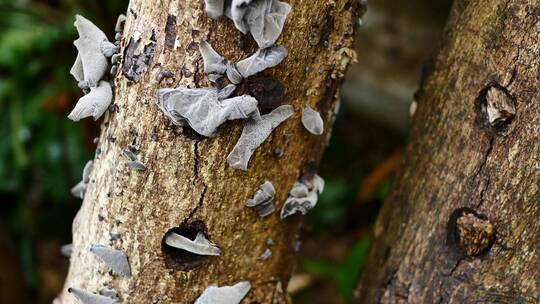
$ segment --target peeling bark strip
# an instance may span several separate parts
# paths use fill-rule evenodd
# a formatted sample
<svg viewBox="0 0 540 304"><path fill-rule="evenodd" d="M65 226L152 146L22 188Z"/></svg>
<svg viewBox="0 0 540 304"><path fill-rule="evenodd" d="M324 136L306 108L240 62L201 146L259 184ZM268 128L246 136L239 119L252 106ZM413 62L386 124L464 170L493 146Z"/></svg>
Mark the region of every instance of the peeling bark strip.
<svg viewBox="0 0 540 304"><path fill-rule="evenodd" d="M220 127L213 138L187 135L195 133L190 128L171 124L155 102L158 90L167 87L203 88L213 86L203 72L199 44L206 40L225 58L237 61L250 56L254 50L243 51L237 44L238 31L228 18L209 19L204 11L203 0L131 0L120 45L122 57L118 67L121 71L115 80L115 111L106 116L99 141L101 153L94 158L94 168L82 206L73 223L73 252L64 291L56 301L63 304L77 303L75 298L67 292L67 287L80 288L97 295L104 285L115 289L123 303L194 303L210 285L232 286L240 282L250 282L251 288L244 299L243 303L287 303L284 290L293 268L295 257L294 249L300 217L292 217L282 222L277 211L264 218L243 206L263 180L275 181L275 207L281 209L295 181L301 179L301 171L305 163L318 163L332 119L336 91L326 96L326 82L333 75L342 75L348 58L340 49L352 47L352 38L345 33L356 22L355 8L346 0L337 0L329 10L326 5L327 0L289 0L292 8L280 37L276 42L289 50L288 57L277 66L260 73L260 77L269 76L282 85L269 108L280 103L290 105L295 109L295 114L276 128L267 140L252 155L248 173L230 168L226 159L242 133L242 123L230 122ZM164 242L168 231L176 232L194 241L197 234L182 234L183 229L199 222L206 239L219 247L221 256L202 256L169 246ZM100 259L88 250L92 244L112 244L127 255L132 276L125 277L109 272ZM312 136L303 129L300 120L302 110L306 105L320 112L326 126L324 136ZM306 44L312 25L322 27L329 14L333 16L333 25L328 37L329 47L324 49ZM176 51L166 51L168 15L176 15ZM137 145L136 159L145 166L143 171L134 170L125 163L132 158L123 152L128 145ZM272 256L264 262L260 254L265 252L267 239L273 239ZM267 157L268 151L282 150L281 157ZM164 79L163 70L179 77ZM317 106L320 98L325 98L325 108ZM308 65L318 72L305 74Z"/></svg>
<svg viewBox="0 0 540 304"><path fill-rule="evenodd" d="M538 38L540 34L540 2L527 0L509 1L462 1L455 1L441 49L434 63L433 70L423 83L404 164L374 228L375 239L367 259L359 288L359 303L540 303L540 213L539 203L540 100L537 91L540 84Z"/></svg>

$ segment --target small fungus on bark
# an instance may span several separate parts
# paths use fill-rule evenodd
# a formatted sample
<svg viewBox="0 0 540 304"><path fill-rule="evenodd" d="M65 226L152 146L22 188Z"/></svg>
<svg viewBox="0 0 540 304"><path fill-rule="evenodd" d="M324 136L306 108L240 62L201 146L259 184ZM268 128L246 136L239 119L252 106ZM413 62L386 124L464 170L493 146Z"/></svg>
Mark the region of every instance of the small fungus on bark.
<svg viewBox="0 0 540 304"><path fill-rule="evenodd" d="M260 185L253 198L247 200L245 204L247 208L254 208L258 213L260 217L265 217L271 215L275 210L274 199L276 192L272 182L266 181Z"/></svg>
<svg viewBox="0 0 540 304"><path fill-rule="evenodd" d="M216 285L212 285L205 289L201 296L195 301L195 304L236 304L240 303L242 299L246 296L249 291L251 287L250 283L246 281L242 281L232 286L225 286L219 287Z"/></svg>
<svg viewBox="0 0 540 304"><path fill-rule="evenodd" d="M302 181L296 182L290 192L290 195L285 202L282 208L280 218L284 219L298 212L304 215L316 205L319 195L324 189L324 180L319 175L315 174L312 180L308 181Z"/></svg>
<svg viewBox="0 0 540 304"><path fill-rule="evenodd" d="M107 246L101 245L91 245L90 251L98 257L108 266L115 272L125 277L131 276L131 272L129 263L126 254L122 251Z"/></svg>
<svg viewBox="0 0 540 304"><path fill-rule="evenodd" d="M70 293L82 303L85 304L116 304L121 303L118 299L105 296L89 292L85 290L77 288L68 288L68 292Z"/></svg>
<svg viewBox="0 0 540 304"><path fill-rule="evenodd" d="M83 199L86 191L87 186L90 181L90 175L93 168L93 162L94 161L90 160L85 165L83 169L82 178L82 180L77 184L73 187L71 189L71 194L78 198Z"/></svg>
<svg viewBox="0 0 540 304"><path fill-rule="evenodd" d="M245 124L241 136L233 149L228 156L227 160L230 166L236 169L247 171L248 163L253 153L267 138L276 127L293 115L294 111L293 107L290 105L284 105L275 109L271 113L250 119Z"/></svg>
<svg viewBox="0 0 540 304"><path fill-rule="evenodd" d="M218 256L221 254L221 250L215 245L208 240L202 232L198 232L196 238L192 240L179 234L171 232L166 235L165 242L166 244L172 247L190 252L194 254L201 255L205 255Z"/></svg>
<svg viewBox="0 0 540 304"><path fill-rule="evenodd" d="M228 86L221 90L213 88L201 88L191 89L187 88L169 89L162 89L158 91L158 97L157 104L167 117L169 117L175 125L182 126L188 125L199 134L208 137L215 137L218 127L228 120L245 119L260 116L257 107L257 100L248 95L239 96L225 99L233 92L235 86Z"/></svg>
<svg viewBox="0 0 540 304"><path fill-rule="evenodd" d="M301 120L304 127L311 133L315 135L319 135L323 134L324 130L324 123L319 113L311 108L310 106L306 106L303 111Z"/></svg>
<svg viewBox="0 0 540 304"><path fill-rule="evenodd" d="M94 120L99 119L107 110L112 101L113 97L112 87L110 83L106 81L100 81L98 86L90 87L90 92L86 95L80 98L75 107L68 116L68 118L74 121L78 121L84 118L92 116Z"/></svg>

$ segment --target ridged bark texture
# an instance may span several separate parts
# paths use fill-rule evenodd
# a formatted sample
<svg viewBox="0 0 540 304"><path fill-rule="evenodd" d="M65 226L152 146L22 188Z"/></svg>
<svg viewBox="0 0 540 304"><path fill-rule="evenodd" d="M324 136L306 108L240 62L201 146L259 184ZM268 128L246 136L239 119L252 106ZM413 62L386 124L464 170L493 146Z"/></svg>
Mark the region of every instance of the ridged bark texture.
<svg viewBox="0 0 540 304"><path fill-rule="evenodd" d="M540 105L538 97L539 73L540 2L536 1L461 1L454 2L441 47L422 83L416 112L403 166L385 203L374 229L375 237L359 287L359 303L538 303L540 299L540 269L539 148ZM489 122L488 110L502 107L490 105L493 100L515 107L515 116L506 111L507 118L494 127Z"/></svg>
<svg viewBox="0 0 540 304"><path fill-rule="evenodd" d="M237 94L249 93L248 84L263 85L276 81L283 85L285 96L283 103L294 105L295 115L278 127L251 158L248 172L231 169L225 160L241 133L243 122L235 121L224 124L215 138L203 138L181 128L174 128L156 105L156 93L159 88L184 86L209 88L211 84L202 71L203 65L198 46L201 41L208 40L221 55L235 62L253 53L257 47L250 35L242 37L227 18L212 20L205 15L203 0L132 0L127 11L127 20L121 44L123 57L115 83L115 109L104 119L90 184L81 208L73 223L73 252L68 277L58 303L76 303L75 298L66 291L70 286L96 293L104 286L114 287L124 303L191 303L211 284L232 285L240 281L250 281L253 287L243 302L286 303L285 289L295 263L295 245L301 218L297 216L281 221L278 212L267 218L260 218L255 211L245 207L244 202L253 196L258 186L266 180L272 181L276 189L276 208L280 209L295 181L302 176L314 174L327 141L338 103L339 87L347 65L355 58L352 41L356 18L357 1L341 0L291 0L292 10L278 43L289 49L289 55L280 65L244 81ZM182 262L178 256L168 255L162 248L163 237L168 230L180 226L185 227L196 222L222 251L221 257L210 257L189 272L172 267ZM125 252L131 265L132 277L122 277L115 274L88 250L92 244L108 245ZM319 111L325 122L325 133L320 136L311 135L302 126L300 120L302 110L306 104ZM138 158L146 165L146 171L135 171L126 165L127 159L122 152L131 143L139 148ZM266 250L268 237L273 239L272 256L264 262L258 258ZM276 149L284 152L279 158Z"/></svg>

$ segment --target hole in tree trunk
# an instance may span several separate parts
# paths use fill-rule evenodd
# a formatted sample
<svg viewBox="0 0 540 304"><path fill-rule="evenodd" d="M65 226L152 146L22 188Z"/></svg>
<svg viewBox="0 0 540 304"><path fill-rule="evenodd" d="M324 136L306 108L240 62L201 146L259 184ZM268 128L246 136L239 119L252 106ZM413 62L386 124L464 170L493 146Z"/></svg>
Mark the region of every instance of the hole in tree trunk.
<svg viewBox="0 0 540 304"><path fill-rule="evenodd" d="M494 227L486 217L469 208L457 208L450 216L447 227L447 236L449 245L459 251L462 255L469 256L477 256L488 251L494 241L495 235Z"/></svg>
<svg viewBox="0 0 540 304"><path fill-rule="evenodd" d="M190 240L194 240L199 232L202 232L206 238L210 240L208 236L205 224L201 221L198 220L188 224L183 224L178 227L173 228L167 231L162 240L162 252L164 257L166 268L178 271L189 271L202 265L209 257L192 253L188 251L172 247L166 244L165 241L166 236L170 233L175 233L190 239Z"/></svg>
<svg viewBox="0 0 540 304"><path fill-rule="evenodd" d="M276 79L271 76L267 76L249 77L247 84L249 94L258 100L258 104L261 114L265 114L269 113L273 110L281 105L285 99L286 91L285 87L280 81Z"/></svg>
<svg viewBox="0 0 540 304"><path fill-rule="evenodd" d="M475 103L477 118L483 128L496 133L501 133L505 131L511 123L515 116L517 111L517 104L515 99L508 91L505 87L497 84L490 84L480 91Z"/></svg>

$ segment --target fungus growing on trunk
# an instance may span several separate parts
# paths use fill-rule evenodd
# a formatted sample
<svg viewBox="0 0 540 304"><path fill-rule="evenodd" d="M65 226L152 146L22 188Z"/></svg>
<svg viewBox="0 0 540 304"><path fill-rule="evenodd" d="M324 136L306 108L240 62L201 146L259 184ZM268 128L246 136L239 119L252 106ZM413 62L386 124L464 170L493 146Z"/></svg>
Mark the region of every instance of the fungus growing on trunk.
<svg viewBox="0 0 540 304"><path fill-rule="evenodd" d="M257 50L254 54L247 58L240 61L236 64L236 67L243 78L247 78L260 72L268 68L274 67L281 63L288 55L288 50L284 47L280 45L274 45L267 48Z"/></svg>
<svg viewBox="0 0 540 304"><path fill-rule="evenodd" d="M291 10L291 6L288 3L276 0L233 0L231 11L232 18L237 28L244 33L250 32L260 48L266 48L274 44L281 34L287 17Z"/></svg>
<svg viewBox="0 0 540 304"><path fill-rule="evenodd" d="M127 162L128 167L137 171L142 171L146 170L146 167L141 161L137 160L131 160Z"/></svg>
<svg viewBox="0 0 540 304"><path fill-rule="evenodd" d="M167 234L165 239L165 243L170 246L179 249L187 251L199 255L205 255L218 256L221 254L221 250L215 245L210 242L205 236L202 232L198 232L194 241L188 238L173 232Z"/></svg>
<svg viewBox="0 0 540 304"><path fill-rule="evenodd" d="M209 17L214 19L224 15L233 20L236 28L244 34L250 32L260 48L266 48L274 44L281 34L287 17L291 10L291 6L288 3L276 0L233 0L229 1L217 0L205 0L205 9Z"/></svg>
<svg viewBox="0 0 540 304"><path fill-rule="evenodd" d="M82 178L82 180L77 184L73 187L71 189L71 194L78 198L83 199L86 191L87 185L90 181L90 175L93 168L93 162L94 161L90 160L85 165L83 169Z"/></svg>
<svg viewBox="0 0 540 304"><path fill-rule="evenodd" d="M212 285L205 289L201 296L195 301L195 304L238 304L246 296L249 291L251 287L250 283L246 281L242 281L232 286L225 286L219 287L216 285Z"/></svg>
<svg viewBox="0 0 540 304"><path fill-rule="evenodd" d="M117 19L114 30L115 30L116 33L123 32L123 31L127 18L125 14L120 14Z"/></svg>
<svg viewBox="0 0 540 304"><path fill-rule="evenodd" d="M319 135L323 134L324 130L324 123L319 113L311 108L310 106L306 106L303 111L302 114L301 120L304 127L311 133L315 135Z"/></svg>
<svg viewBox="0 0 540 304"><path fill-rule="evenodd" d="M223 15L224 9L224 1L226 0L205 0L205 11L210 18L215 19Z"/></svg>
<svg viewBox="0 0 540 304"><path fill-rule="evenodd" d="M252 199L248 199L244 205L249 208L254 208L258 213L260 217L265 217L271 214L275 211L274 199L276 192L272 182L266 181L260 185L258 189Z"/></svg>
<svg viewBox="0 0 540 304"><path fill-rule="evenodd" d="M115 272L123 276L127 277L131 276L131 272L129 263L126 256L124 252L113 248L102 245L91 245L90 251L98 257Z"/></svg>
<svg viewBox="0 0 540 304"><path fill-rule="evenodd" d="M104 287L99 290L99 294L103 296L111 298L116 299L118 298L118 294L116 290L114 288Z"/></svg>
<svg viewBox="0 0 540 304"><path fill-rule="evenodd" d="M61 246L60 251L63 257L70 258L73 251L73 245L71 244L68 244Z"/></svg>
<svg viewBox="0 0 540 304"><path fill-rule="evenodd" d="M96 86L108 69L108 63L107 58L112 56L118 49L115 45L109 42L105 34L100 29L87 19L79 15L76 15L76 20L74 24L79 34L79 38L73 42L78 51L78 56L70 72L79 83L82 88L88 88Z"/></svg>
<svg viewBox="0 0 540 304"><path fill-rule="evenodd" d="M207 74L215 73L220 74L224 74L226 70L226 65L227 61L219 54L213 48L208 42L202 41L199 46L199 50L202 56L204 65L203 71Z"/></svg>
<svg viewBox="0 0 540 304"><path fill-rule="evenodd" d="M256 148L259 147L276 127L293 115L294 111L293 107L290 105L284 105L277 108L268 114L260 116L258 119L255 117L247 121L244 126L243 130L239 139L235 146L228 156L227 161L231 167L242 170L247 170L248 162Z"/></svg>
<svg viewBox="0 0 540 304"><path fill-rule="evenodd" d="M115 40L114 44L116 47L116 51L118 51L122 36L124 27L125 26L126 16L122 14L118 16L117 21L115 27ZM114 77L116 74L118 70L118 64L120 63L122 56L121 54L114 52L114 53L111 57L111 62L112 66L110 70L110 74Z"/></svg>
<svg viewBox="0 0 540 304"><path fill-rule="evenodd" d="M230 81L234 84L238 84L242 82L242 80L265 70L276 66L284 60L288 54L288 50L284 47L280 45L273 45L267 48L257 50L256 52L247 58L241 60L235 64L225 59L215 51L209 43L204 41L199 45L200 52L203 58L204 68L204 72L215 82L217 75L223 75L225 72Z"/></svg>
<svg viewBox="0 0 540 304"><path fill-rule="evenodd" d="M271 256L272 255L272 251L268 248L266 248L264 252L263 252L259 258L261 261L265 261L268 260Z"/></svg>
<svg viewBox="0 0 540 304"><path fill-rule="evenodd" d="M74 295L81 303L86 304L116 304L121 303L118 299L112 298L105 296L89 292L85 290L76 288L70 288L69 287L68 292Z"/></svg>
<svg viewBox="0 0 540 304"><path fill-rule="evenodd" d="M324 180L318 175L316 173L311 181L302 181L296 182L290 192L290 195L285 202L281 211L280 219L284 219L298 212L304 215L316 205L318 198L319 194L324 190Z"/></svg>
<svg viewBox="0 0 540 304"><path fill-rule="evenodd" d="M184 223L167 231L162 238L162 252L166 268L176 271L190 271L202 265L210 256L220 256L220 249L211 242L204 222L197 220L190 223Z"/></svg>
<svg viewBox="0 0 540 304"><path fill-rule="evenodd" d="M224 99L232 93L232 87L227 87L221 91L214 88L201 88L191 89L187 88L169 89L162 89L158 91L158 98L157 103L161 110L171 119L173 123L179 126L184 126L188 125L199 134L208 137L212 137L216 135L218 127L228 120L245 119L252 117L259 117L259 113L257 107L257 100L250 96L246 95Z"/></svg>
<svg viewBox="0 0 540 304"><path fill-rule="evenodd" d="M108 108L111 103L113 97L112 88L109 82L105 81L100 81L98 86L90 87L90 93L80 98L75 107L68 116L68 118L74 121L78 121L84 118L92 116L94 120L99 119Z"/></svg>

